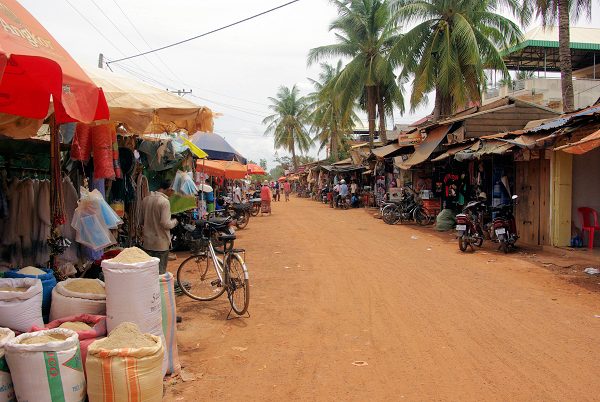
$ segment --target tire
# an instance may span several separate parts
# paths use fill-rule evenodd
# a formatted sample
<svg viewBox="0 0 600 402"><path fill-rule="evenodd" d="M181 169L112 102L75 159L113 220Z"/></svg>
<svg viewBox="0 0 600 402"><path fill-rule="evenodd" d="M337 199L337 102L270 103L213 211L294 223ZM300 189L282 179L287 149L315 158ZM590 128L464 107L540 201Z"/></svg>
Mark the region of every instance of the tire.
<svg viewBox="0 0 600 402"><path fill-rule="evenodd" d="M458 242L459 248L461 252L466 252L468 247L468 244L463 235L458 237Z"/></svg>
<svg viewBox="0 0 600 402"><path fill-rule="evenodd" d="M237 218L236 221L236 227L241 230L245 228L247 226L251 216L249 211L244 211L239 214L238 220Z"/></svg>
<svg viewBox="0 0 600 402"><path fill-rule="evenodd" d="M250 296L248 274L246 266L241 256L236 253L229 253L227 256L227 262L229 269L229 275L228 298L234 312L239 315L245 314L248 309Z"/></svg>
<svg viewBox="0 0 600 402"><path fill-rule="evenodd" d="M473 244L478 247L481 248L483 245L484 240L482 236L481 238L480 238L474 243Z"/></svg>
<svg viewBox="0 0 600 402"><path fill-rule="evenodd" d="M386 224L393 225L397 223L399 219L399 214L398 207L393 205L389 205L385 207L384 208L382 212L382 219Z"/></svg>
<svg viewBox="0 0 600 402"><path fill-rule="evenodd" d="M215 286L210 283L219 280L219 276L211 258L206 255L197 255L189 257L181 263L177 271L176 277L178 285L185 295L193 299L201 301L208 301L216 299L225 292L225 286ZM219 258L220 264L224 262Z"/></svg>
<svg viewBox="0 0 600 402"><path fill-rule="evenodd" d="M420 208L416 208L413 214L413 218L419 225L424 226L429 225L431 221L431 217L424 209L419 207Z"/></svg>
<svg viewBox="0 0 600 402"><path fill-rule="evenodd" d="M252 207L250 211L251 216L255 216L254 217L259 215L261 206L260 207L260 203L253 203Z"/></svg>
<svg viewBox="0 0 600 402"><path fill-rule="evenodd" d="M505 240L500 242L500 247L502 251L506 254L509 252L509 246L508 241Z"/></svg>

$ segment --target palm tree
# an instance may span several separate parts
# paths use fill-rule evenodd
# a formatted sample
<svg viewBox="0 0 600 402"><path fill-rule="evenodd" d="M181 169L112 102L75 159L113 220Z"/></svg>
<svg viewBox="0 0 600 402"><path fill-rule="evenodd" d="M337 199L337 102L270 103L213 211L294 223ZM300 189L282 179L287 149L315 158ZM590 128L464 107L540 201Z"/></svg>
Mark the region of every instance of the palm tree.
<svg viewBox="0 0 600 402"><path fill-rule="evenodd" d="M517 25L509 19L496 13L501 4L508 4L515 14L520 11L518 0L395 0L394 11L398 22L406 24L417 23L413 28L399 39L390 51L391 60L397 65L403 65L399 80L404 84L413 77L413 85L410 100L412 110L427 101L426 95L435 89L435 103L433 119L437 120L442 116L447 116L471 102L479 102L485 81L484 69L498 69L507 77L508 72L498 50L515 42L523 35Z"/></svg>
<svg viewBox="0 0 600 402"><path fill-rule="evenodd" d="M265 131L265 135L274 134L274 144L275 148L282 148L292 153L293 166L297 170L298 164L296 153L296 149L303 153L308 151L312 143L306 127L309 123L309 114L307 106L307 100L299 95L299 89L295 85L290 88L283 86L279 87L276 97L268 97L272 104L268 107L275 113L268 116L261 122L267 126Z"/></svg>
<svg viewBox="0 0 600 402"><path fill-rule="evenodd" d="M375 134L375 121L377 105L384 101L402 108L404 104L401 91L389 91L390 98L377 97L377 87L397 86L393 65L387 60L387 54L390 46L398 40L399 36L396 25L391 17L391 9L389 5L389 0L331 0L338 10L339 17L330 24L330 31L334 31L338 43L311 49L308 56L308 65L328 57L339 57L351 59L341 71L335 83L334 90L341 95L341 105L346 112L353 108L363 92L367 95L366 109L368 117L370 144L372 148ZM385 137L385 127L383 133Z"/></svg>
<svg viewBox="0 0 600 402"><path fill-rule="evenodd" d="M591 16L591 0L531 0L525 2L527 11L541 17L544 27L551 25L558 20L559 38L559 53L561 77L561 84L563 107L563 112L570 112L574 110L574 97L572 77L572 70L570 44L570 17L576 20L582 15L586 15L589 19Z"/></svg>
<svg viewBox="0 0 600 402"><path fill-rule="evenodd" d="M316 91L308 95L310 103L312 127L316 134L314 140L318 141L321 149L329 146L330 157L334 160L339 160L339 150L344 147L348 140L348 136L352 131L354 124L358 119L353 110L343 110L341 104L341 95L335 91L335 82L342 69L342 63L340 59L335 67L327 63L321 63L321 70L318 80L309 79Z"/></svg>

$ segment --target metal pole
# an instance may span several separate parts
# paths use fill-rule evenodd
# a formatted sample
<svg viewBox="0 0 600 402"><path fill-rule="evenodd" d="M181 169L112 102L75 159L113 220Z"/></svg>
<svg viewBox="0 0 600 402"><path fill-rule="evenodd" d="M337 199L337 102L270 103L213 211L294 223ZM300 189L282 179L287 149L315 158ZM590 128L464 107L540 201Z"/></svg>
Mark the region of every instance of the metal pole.
<svg viewBox="0 0 600 402"><path fill-rule="evenodd" d="M99 55L98 62L98 68L100 68L102 69L104 65L104 56L101 52Z"/></svg>
<svg viewBox="0 0 600 402"><path fill-rule="evenodd" d="M547 55L547 51L548 50L544 49L544 78L546 78L547 74L547 58L546 60Z"/></svg>
<svg viewBox="0 0 600 402"><path fill-rule="evenodd" d="M593 56L593 64L594 62L593 71L593 79L596 79L596 53L594 53Z"/></svg>

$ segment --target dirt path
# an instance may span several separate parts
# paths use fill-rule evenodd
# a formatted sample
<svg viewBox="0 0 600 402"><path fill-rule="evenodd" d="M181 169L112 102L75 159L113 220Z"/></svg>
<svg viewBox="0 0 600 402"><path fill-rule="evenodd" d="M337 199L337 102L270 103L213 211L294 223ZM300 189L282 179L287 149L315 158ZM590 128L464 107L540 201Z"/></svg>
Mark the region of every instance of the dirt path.
<svg viewBox="0 0 600 402"><path fill-rule="evenodd" d="M455 243L409 226L387 226L361 209L345 211L333 210L317 202L293 197L290 203L275 203L273 216L252 218L246 230L240 231L238 245L248 250L247 260L251 277L251 318L225 321L229 306L225 297L210 303L194 302L184 296L178 298L178 309L184 320L178 332L181 358L187 373L197 379L168 386L166 400L274 400L545 400L600 400L600 295L567 282L516 255L506 257L493 251L465 255L459 252Z"/></svg>

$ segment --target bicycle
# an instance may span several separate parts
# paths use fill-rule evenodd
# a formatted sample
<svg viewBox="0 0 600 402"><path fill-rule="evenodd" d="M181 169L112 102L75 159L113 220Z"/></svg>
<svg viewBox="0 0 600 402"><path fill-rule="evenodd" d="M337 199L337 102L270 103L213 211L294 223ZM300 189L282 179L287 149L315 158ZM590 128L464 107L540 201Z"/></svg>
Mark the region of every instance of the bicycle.
<svg viewBox="0 0 600 402"><path fill-rule="evenodd" d="M242 253L245 257L245 250L232 248L237 235L230 230L229 224L233 221L228 218L222 219L216 218L198 222L192 236L191 245L192 255L183 261L178 268L176 276L177 283L182 292L192 299L202 301L210 301L216 299L226 292L231 306L227 319L233 310L237 315L243 315L248 312L249 300L249 284L248 271ZM216 235L223 244L223 258L218 257L213 244L213 239Z"/></svg>

